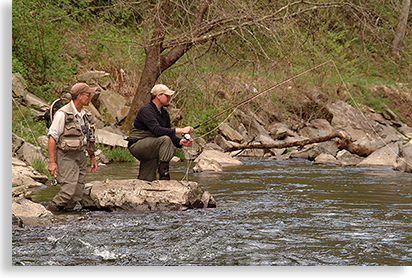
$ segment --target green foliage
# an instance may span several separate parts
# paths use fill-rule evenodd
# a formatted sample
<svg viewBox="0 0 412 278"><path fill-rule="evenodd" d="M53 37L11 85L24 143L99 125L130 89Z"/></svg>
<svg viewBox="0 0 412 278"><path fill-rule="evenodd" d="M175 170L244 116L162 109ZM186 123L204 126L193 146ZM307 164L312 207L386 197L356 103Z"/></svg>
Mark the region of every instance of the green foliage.
<svg viewBox="0 0 412 278"><path fill-rule="evenodd" d="M378 110L385 101L380 95L368 89L377 84L411 83L412 75L410 70L412 38L409 27L405 35L401 59L392 57L389 48L397 20L396 2L373 0L365 4L355 3L365 9L357 10L347 6L343 9L318 9L279 21L260 21L255 25L238 26L234 31L226 33L204 44L196 44L174 65L164 72L158 81L180 91L171 104L183 109L184 117L179 124L183 126L199 124L251 95L245 88L244 84L256 84L256 88L264 89L282 80L328 60L334 60L339 72L331 64L312 71L292 81L296 87L305 88L295 92L284 90L284 86L273 90L273 95L262 95L251 106L257 111L266 105L278 114L298 111L305 98L302 92L318 90L332 99L339 97L334 91L336 87L342 86L341 76L352 91L355 102L367 104ZM29 91L48 101L54 100L61 92L63 87L74 82L74 75L91 67L111 73L112 88L127 96L131 97L138 83L145 60L145 51L143 45L149 41L152 34L152 18L148 15L156 1L152 1L62 0L13 1L13 72L20 72L27 79ZM215 1L208 11L208 17L216 19L225 14L231 14L231 4L242 15L258 11L255 15L265 15L284 6L291 1L275 1L269 6L263 1L253 1L254 5L249 7L250 1ZM184 1L177 5L171 3L171 23L167 27L167 38L172 38L189 30L192 21L191 14L196 11L197 1ZM231 110L197 129L196 134L205 134L217 127L233 110ZM23 119L13 111L13 130L20 135L30 133ZM44 122L33 119L26 110L30 124L40 135L45 133ZM120 68L127 72L121 84L117 79ZM308 6L303 5L287 13L305 10ZM190 2L189 9L185 8L185 2ZM213 139L213 133L204 139ZM223 98L219 92L228 95ZM315 111L318 107L308 107ZM315 1L321 4L328 1Z"/></svg>
<svg viewBox="0 0 412 278"><path fill-rule="evenodd" d="M31 166L37 171L49 177L50 178L52 177L50 173L47 168L48 165L47 164L45 160L40 158L34 158L31 162Z"/></svg>
<svg viewBox="0 0 412 278"><path fill-rule="evenodd" d="M55 87L59 85L55 83L70 81L72 75L75 71L76 64L67 61L64 56L65 32L68 26L72 24L71 20L53 21L58 17L64 16L66 12L61 5L57 5L51 1L37 0L34 1L22 0L13 2L12 12L13 16L12 24L13 42L12 48L13 72L20 72L27 81L29 91L46 100L49 101L57 96L54 92ZM62 4L69 2L63 1Z"/></svg>
<svg viewBox="0 0 412 278"><path fill-rule="evenodd" d="M385 107L388 103L384 96L382 92L381 92L357 85L358 86L353 86L352 94L352 98L349 98L347 102L352 105L352 106L357 107L358 104L364 104L372 108L376 111L378 112L382 112Z"/></svg>
<svg viewBox="0 0 412 278"><path fill-rule="evenodd" d="M37 138L42 135L46 135L47 130L46 125L44 120L33 117L31 112L29 108L20 105L13 101L12 112L12 132L19 136L23 138L30 143L38 147Z"/></svg>
<svg viewBox="0 0 412 278"><path fill-rule="evenodd" d="M132 162L136 161L136 159L130 152L127 148L119 147L112 147L100 144L97 145L99 145L99 149L103 151L103 152L110 162Z"/></svg>
<svg viewBox="0 0 412 278"><path fill-rule="evenodd" d="M185 155L183 151L179 149L176 149L174 156L175 154L175 156L181 158L179 159L183 160L185 159Z"/></svg>

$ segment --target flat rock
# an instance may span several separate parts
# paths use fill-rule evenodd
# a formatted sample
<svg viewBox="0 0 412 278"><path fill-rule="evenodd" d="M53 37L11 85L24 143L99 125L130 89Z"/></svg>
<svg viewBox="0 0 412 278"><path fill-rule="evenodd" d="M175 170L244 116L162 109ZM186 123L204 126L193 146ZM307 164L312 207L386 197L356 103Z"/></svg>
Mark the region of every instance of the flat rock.
<svg viewBox="0 0 412 278"><path fill-rule="evenodd" d="M126 137L106 130L100 129L96 129L95 135L96 137L96 143L99 143L111 146L118 146L126 148L127 146L127 141L123 139Z"/></svg>
<svg viewBox="0 0 412 278"><path fill-rule="evenodd" d="M401 142L397 142L388 145L374 152L357 165L360 166L370 165L379 166L390 166L394 167L398 164L396 162L399 155L400 146L402 145Z"/></svg>
<svg viewBox="0 0 412 278"><path fill-rule="evenodd" d="M185 210L189 208L200 208L215 207L216 203L212 196L208 192L203 190L196 182L180 181L175 180L165 181L163 180L150 182L137 179L129 179L125 180L116 180L96 181L86 184L81 205L85 208L104 210L150 211L155 210Z"/></svg>
<svg viewBox="0 0 412 278"><path fill-rule="evenodd" d="M34 202L30 200L23 197L18 197L16 198L12 198L12 217L13 221L21 222L31 225L40 223L42 219L52 216L52 213L46 209L43 205Z"/></svg>
<svg viewBox="0 0 412 278"><path fill-rule="evenodd" d="M222 172L222 168L221 164L213 160L205 159L200 159L197 163L193 168L193 170L195 173L212 171L215 172Z"/></svg>
<svg viewBox="0 0 412 278"><path fill-rule="evenodd" d="M207 149L209 150L205 150L193 161L196 163L202 159L207 159L211 161L215 161L219 163L223 167L227 166L242 165L243 163L239 160L230 156L230 155L217 150L213 150Z"/></svg>
<svg viewBox="0 0 412 278"><path fill-rule="evenodd" d="M30 166L16 166L12 163L12 183L16 186L21 186L23 185L29 187L39 186L43 186L48 180L48 177L45 175L40 173Z"/></svg>

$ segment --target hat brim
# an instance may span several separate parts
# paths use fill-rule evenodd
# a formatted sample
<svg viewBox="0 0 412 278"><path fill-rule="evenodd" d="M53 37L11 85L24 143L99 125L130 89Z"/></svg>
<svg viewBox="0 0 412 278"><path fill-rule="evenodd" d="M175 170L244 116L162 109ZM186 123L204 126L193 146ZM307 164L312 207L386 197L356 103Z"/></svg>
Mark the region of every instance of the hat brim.
<svg viewBox="0 0 412 278"><path fill-rule="evenodd" d="M85 93L92 93L96 91L97 89L97 87L92 88L88 87L90 88L86 90Z"/></svg>
<svg viewBox="0 0 412 278"><path fill-rule="evenodd" d="M171 96L176 92L171 90L170 91L164 92L163 93L163 94Z"/></svg>

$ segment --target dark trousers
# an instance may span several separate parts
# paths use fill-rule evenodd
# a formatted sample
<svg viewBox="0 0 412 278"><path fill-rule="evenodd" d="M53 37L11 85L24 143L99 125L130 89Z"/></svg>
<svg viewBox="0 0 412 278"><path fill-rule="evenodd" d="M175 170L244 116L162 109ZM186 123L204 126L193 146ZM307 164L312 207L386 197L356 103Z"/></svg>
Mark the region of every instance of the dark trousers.
<svg viewBox="0 0 412 278"><path fill-rule="evenodd" d="M170 137L166 136L162 136L160 137L149 137L141 139L129 147L129 150L133 156L137 158L140 162L139 172L138 179L150 181L156 180L156 174L158 169L159 161L165 162L169 162L173 157L176 149Z"/></svg>

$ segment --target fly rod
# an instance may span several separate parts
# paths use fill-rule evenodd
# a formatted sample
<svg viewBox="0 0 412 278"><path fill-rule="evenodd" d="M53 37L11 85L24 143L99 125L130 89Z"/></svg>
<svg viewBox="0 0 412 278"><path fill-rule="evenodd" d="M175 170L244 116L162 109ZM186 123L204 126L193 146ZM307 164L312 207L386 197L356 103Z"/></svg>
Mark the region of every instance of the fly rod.
<svg viewBox="0 0 412 278"><path fill-rule="evenodd" d="M331 61L330 60L303 71L300 73L290 77L280 82L279 82L272 86L262 91L257 93L246 99L236 104L217 114L205 121L201 123L194 127L192 128L196 129L208 122L220 116L226 112L243 104L258 96L259 95L264 93L272 89L289 81L297 77L317 68L322 66L327 63Z"/></svg>

